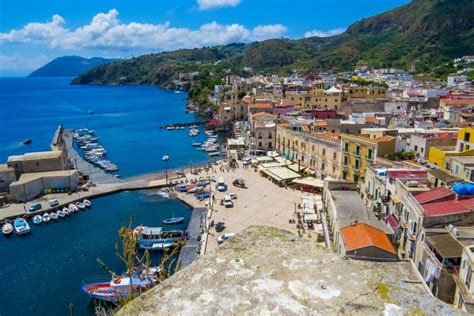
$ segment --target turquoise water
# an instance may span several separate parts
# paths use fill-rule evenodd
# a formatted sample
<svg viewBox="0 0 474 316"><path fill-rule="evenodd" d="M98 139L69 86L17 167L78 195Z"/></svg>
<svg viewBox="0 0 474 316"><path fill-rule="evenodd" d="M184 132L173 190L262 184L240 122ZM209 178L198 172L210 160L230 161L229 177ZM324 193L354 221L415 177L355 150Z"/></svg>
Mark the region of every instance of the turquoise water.
<svg viewBox="0 0 474 316"><path fill-rule="evenodd" d="M55 128L61 123L67 128L87 127L94 129L109 153L108 158L119 164L121 176L127 177L164 169L161 157L166 154L170 156L167 167L174 168L207 161L207 155L194 149L190 144L194 141L204 141L205 135L194 138L187 137L187 131L168 131L156 128L158 123L187 122L202 118L184 112L186 94L177 94L148 86L68 86L69 78L16 78L12 79L0 79L0 163L6 160L8 156L33 151L48 150ZM98 257L117 273L124 269L114 254L114 244L118 240L117 231L123 224L128 224L130 211L135 213L135 225L162 226L161 221L174 215L185 217L185 222L172 228L186 229L191 214L190 210L177 199L167 199L152 191L127 192L94 199L92 208L59 221L37 226L32 224L32 234L24 237L12 236L8 238L0 235L0 315L68 315L70 303L74 306L75 315L94 315L91 299L80 290L82 280L88 277L106 274L97 262ZM32 145L21 146L20 142L28 137L32 139ZM159 262L161 257L155 254L154 261ZM94 115L86 114L90 108L94 111Z"/></svg>
<svg viewBox="0 0 474 316"><path fill-rule="evenodd" d="M207 162L207 154L193 149L191 145L194 141L202 142L206 138L204 134L192 138L188 136L188 130L172 131L157 128L157 124L189 122L206 119L195 114L185 114L184 110L187 94L169 91L150 86L91 86L69 85L71 78L0 78L0 162L4 161L11 155L22 154L26 152L48 150L55 128L61 124L67 128L87 127L95 130L97 135L109 154L107 158L115 162L120 167L119 174L123 177L127 177L164 169L163 155L169 155L170 159L167 163L167 168L174 168ZM28 138L32 139L32 145L22 146L21 141ZM88 110L93 110L95 114L89 115Z"/></svg>

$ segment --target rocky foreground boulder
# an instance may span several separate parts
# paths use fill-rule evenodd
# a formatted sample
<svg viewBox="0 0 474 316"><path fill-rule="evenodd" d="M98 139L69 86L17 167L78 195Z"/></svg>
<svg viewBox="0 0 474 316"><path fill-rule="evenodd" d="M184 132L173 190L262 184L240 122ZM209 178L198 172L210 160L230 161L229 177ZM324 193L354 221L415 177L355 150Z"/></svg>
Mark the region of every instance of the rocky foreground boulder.
<svg viewBox="0 0 474 316"><path fill-rule="evenodd" d="M463 314L426 293L410 262L384 263L369 262L346 259L323 248L313 241L300 238L289 232L267 227L250 227L232 240L224 243L215 252L208 254L119 310L118 315L282 315L454 315Z"/></svg>

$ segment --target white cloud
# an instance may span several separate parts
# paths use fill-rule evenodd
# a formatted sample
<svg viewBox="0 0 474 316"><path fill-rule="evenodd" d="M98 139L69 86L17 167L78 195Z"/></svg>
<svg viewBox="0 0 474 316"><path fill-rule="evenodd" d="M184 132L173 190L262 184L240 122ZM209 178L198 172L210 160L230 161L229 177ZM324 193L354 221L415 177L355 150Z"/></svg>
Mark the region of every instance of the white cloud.
<svg viewBox="0 0 474 316"><path fill-rule="evenodd" d="M121 22L118 18L119 12L113 9L106 13L100 13L93 17L92 21L88 24L75 29L68 29L64 27L65 22L63 18L58 15L54 16L51 22L43 23L30 23L18 30L12 30L7 33L0 33L0 43L10 42L23 43L39 43L48 45L53 48L72 49L104 49L122 51L133 49L164 50L183 48L190 48L224 44L234 42L248 42L282 36L287 31L286 27L280 24L268 25L262 25L249 29L240 24L220 24L216 22L205 24L197 29L181 28L172 27L170 23L154 24L133 22L126 24Z"/></svg>
<svg viewBox="0 0 474 316"><path fill-rule="evenodd" d="M35 57L26 57L20 54L6 55L0 55L0 76L7 76L14 75L12 76L21 75L27 75L32 71L44 65L52 59L46 55L42 55Z"/></svg>
<svg viewBox="0 0 474 316"><path fill-rule="evenodd" d="M197 0L198 5L200 10L205 10L217 8L228 7L234 7L240 4L241 0Z"/></svg>
<svg viewBox="0 0 474 316"><path fill-rule="evenodd" d="M305 33L304 36L305 38L310 37L315 37L313 36L322 37L328 37L340 34L344 32L346 30L343 28L336 28L327 31L323 31L314 29Z"/></svg>

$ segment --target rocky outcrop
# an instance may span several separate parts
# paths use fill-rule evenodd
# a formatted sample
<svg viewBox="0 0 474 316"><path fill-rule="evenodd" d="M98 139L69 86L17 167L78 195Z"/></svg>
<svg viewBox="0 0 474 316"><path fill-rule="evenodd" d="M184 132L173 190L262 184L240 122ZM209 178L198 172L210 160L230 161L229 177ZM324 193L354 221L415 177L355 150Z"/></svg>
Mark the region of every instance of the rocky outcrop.
<svg viewBox="0 0 474 316"><path fill-rule="evenodd" d="M133 301L119 311L118 315L246 315L255 314L296 315L380 315L385 312L391 315L452 315L460 313L427 294L419 282L418 277L409 262L387 263L364 262L345 259L320 247L313 241L302 239L288 232L266 227L250 227L234 239L223 244L213 253L206 255L143 295Z"/></svg>

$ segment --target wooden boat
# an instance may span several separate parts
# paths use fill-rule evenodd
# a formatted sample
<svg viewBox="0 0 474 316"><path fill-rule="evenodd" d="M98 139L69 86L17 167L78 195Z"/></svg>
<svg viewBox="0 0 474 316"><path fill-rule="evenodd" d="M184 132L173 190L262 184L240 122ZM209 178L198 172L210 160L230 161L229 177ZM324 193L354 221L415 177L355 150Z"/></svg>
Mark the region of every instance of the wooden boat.
<svg viewBox="0 0 474 316"><path fill-rule="evenodd" d="M82 203L88 208L92 207L91 206L91 201L87 199L84 199Z"/></svg>
<svg viewBox="0 0 474 316"><path fill-rule="evenodd" d="M13 232L14 228L12 224L8 222L7 222L2 225L2 233L6 236L11 235Z"/></svg>
<svg viewBox="0 0 474 316"><path fill-rule="evenodd" d="M138 243L140 249L147 249L152 250L157 249L158 251L159 247L158 246L154 247L153 244L175 243L179 241L184 239L184 231L181 230L165 231L160 227L148 227L144 226L146 227L141 227L139 234Z"/></svg>
<svg viewBox="0 0 474 316"><path fill-rule="evenodd" d="M58 220L59 217L57 213L53 212L51 212L50 215L51 219L56 220Z"/></svg>
<svg viewBox="0 0 474 316"><path fill-rule="evenodd" d="M75 212L77 212L79 209L75 204L71 203L68 205L68 209L69 207L70 211Z"/></svg>
<svg viewBox="0 0 474 316"><path fill-rule="evenodd" d="M63 218L67 215L61 210L57 211L56 213L59 217Z"/></svg>
<svg viewBox="0 0 474 316"><path fill-rule="evenodd" d="M42 218L43 222L48 223L50 221L51 217L49 213L44 213L46 214L43 214Z"/></svg>
<svg viewBox="0 0 474 316"><path fill-rule="evenodd" d="M42 223L42 216L40 215L35 215L33 218L33 223L37 225Z"/></svg>
<svg viewBox="0 0 474 316"><path fill-rule="evenodd" d="M62 210L63 211L65 215L69 216L72 212L66 207L63 207Z"/></svg>
<svg viewBox="0 0 474 316"><path fill-rule="evenodd" d="M31 230L29 225L25 219L21 218L17 218L14 220L14 224L13 224L15 232L19 235L21 235L29 233Z"/></svg>
<svg viewBox="0 0 474 316"><path fill-rule="evenodd" d="M183 222L184 221L184 217L174 217L174 216L171 218L169 218L162 221L164 223L162 224L171 225L178 224Z"/></svg>

